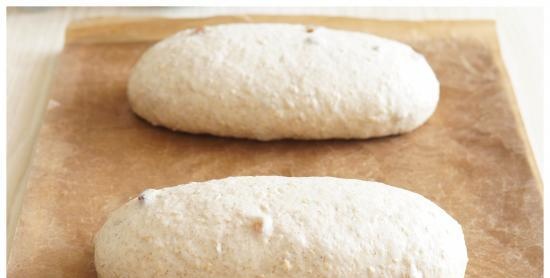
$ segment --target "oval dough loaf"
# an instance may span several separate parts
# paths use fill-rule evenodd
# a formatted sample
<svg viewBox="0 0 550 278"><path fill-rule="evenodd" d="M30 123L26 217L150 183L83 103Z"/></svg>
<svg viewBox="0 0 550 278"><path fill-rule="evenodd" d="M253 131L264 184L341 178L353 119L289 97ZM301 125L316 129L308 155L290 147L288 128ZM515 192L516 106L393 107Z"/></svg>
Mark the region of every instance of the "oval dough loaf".
<svg viewBox="0 0 550 278"><path fill-rule="evenodd" d="M424 57L405 44L363 33L287 24L229 24L182 31L158 43L145 52L132 71L128 85L128 95L133 111L153 124L191 133L206 133L215 135L266 140L289 138L299 139L366 138L396 134L411 131L426 121L435 110L439 97L439 82Z"/></svg>
<svg viewBox="0 0 550 278"><path fill-rule="evenodd" d="M95 238L95 264L99 277L359 277L410 277L451 278L464 276L467 260L467 254L461 226L440 208L416 193L374 182L326 177L310 177L298 178L267 176L252 177L236 177L146 191L117 210L110 216Z"/></svg>

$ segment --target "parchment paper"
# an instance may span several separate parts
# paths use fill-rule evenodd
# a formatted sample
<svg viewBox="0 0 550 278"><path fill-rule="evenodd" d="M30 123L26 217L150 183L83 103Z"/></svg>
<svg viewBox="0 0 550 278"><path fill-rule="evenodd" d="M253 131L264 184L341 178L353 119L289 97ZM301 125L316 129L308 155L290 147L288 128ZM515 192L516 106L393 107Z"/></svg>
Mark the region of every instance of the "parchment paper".
<svg viewBox="0 0 550 278"><path fill-rule="evenodd" d="M8 264L8 277L95 277L93 261L93 236L111 211L145 189L236 175L331 176L381 181L420 193L437 203L463 225L469 254L467 277L541 277L543 268L542 188L523 129L511 87L500 57L493 22L407 22L300 16L291 17L251 16L199 19L127 19L113 18L90 20L71 25L67 32L67 44L60 58L49 106L36 147L25 198ZM131 112L125 94L129 71L142 52L155 41L183 28L218 23L244 21L265 22L269 21L296 22L323 25L336 28L370 32L408 43L426 56L441 82L441 99L435 114L426 124L409 134L369 140L335 141L289 141L261 142L177 133L147 124Z"/></svg>

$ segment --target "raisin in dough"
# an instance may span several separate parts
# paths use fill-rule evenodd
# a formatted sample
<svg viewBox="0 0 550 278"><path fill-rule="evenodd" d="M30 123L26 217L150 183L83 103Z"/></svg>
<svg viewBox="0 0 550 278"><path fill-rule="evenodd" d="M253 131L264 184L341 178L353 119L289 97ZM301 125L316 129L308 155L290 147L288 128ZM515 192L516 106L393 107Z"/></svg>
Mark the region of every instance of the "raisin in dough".
<svg viewBox="0 0 550 278"><path fill-rule="evenodd" d="M439 83L433 71L423 56L405 44L364 33L288 24L229 24L184 30L158 43L145 52L133 69L128 84L128 96L132 109L140 116L153 124L191 133L204 133L223 136L268 140L291 138L295 139L368 138L408 132L422 125L434 112L439 98Z"/></svg>
<svg viewBox="0 0 550 278"><path fill-rule="evenodd" d="M112 213L95 238L95 265L100 278L120 277L291 277L413 277L447 278L464 277L467 260L467 252L461 226L438 206L418 194L381 183L328 177L295 177L260 176L256 177L233 177L153 190L147 190Z"/></svg>

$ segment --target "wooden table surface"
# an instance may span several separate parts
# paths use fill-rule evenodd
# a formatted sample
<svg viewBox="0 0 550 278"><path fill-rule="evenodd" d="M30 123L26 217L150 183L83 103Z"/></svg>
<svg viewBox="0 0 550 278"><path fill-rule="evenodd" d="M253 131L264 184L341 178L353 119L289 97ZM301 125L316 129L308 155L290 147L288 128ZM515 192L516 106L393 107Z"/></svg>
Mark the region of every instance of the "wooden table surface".
<svg viewBox="0 0 550 278"><path fill-rule="evenodd" d="M156 16L179 17L202 17L223 14L265 13L270 14L324 14L370 18L413 19L496 19L502 51L533 151L538 164L542 166L542 79L542 10L532 9L446 8L296 8L289 9L273 8L142 8L7 8L7 90L8 94L7 111L7 131L8 135L7 148L7 163L8 253L11 239L21 205L21 200L25 190L27 167L31 158L32 150L37 132L40 127L45 109L54 103L47 103L50 82L57 56L62 51L65 26L72 20L91 17L106 16Z"/></svg>

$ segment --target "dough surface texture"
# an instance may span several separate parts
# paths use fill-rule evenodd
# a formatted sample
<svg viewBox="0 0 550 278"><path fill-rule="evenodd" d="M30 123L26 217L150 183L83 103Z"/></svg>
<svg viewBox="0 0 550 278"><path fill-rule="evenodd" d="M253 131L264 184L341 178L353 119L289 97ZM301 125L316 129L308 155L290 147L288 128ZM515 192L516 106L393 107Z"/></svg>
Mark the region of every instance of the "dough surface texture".
<svg viewBox="0 0 550 278"><path fill-rule="evenodd" d="M184 132L263 140L290 139L354 139L376 137L408 132L420 126L433 114L439 100L439 81L424 57L405 44L365 33L337 30L320 27L286 24L227 24L184 30L156 44L146 51L134 67L128 82L128 98L134 112L151 123Z"/></svg>
<svg viewBox="0 0 550 278"><path fill-rule="evenodd" d="M417 193L375 182L327 177L311 177L245 176L200 182L154 190L149 189L113 212L95 237L95 264L99 277L333 277L414 277L447 278L464 277L467 261L467 252L461 226L441 208Z"/></svg>

